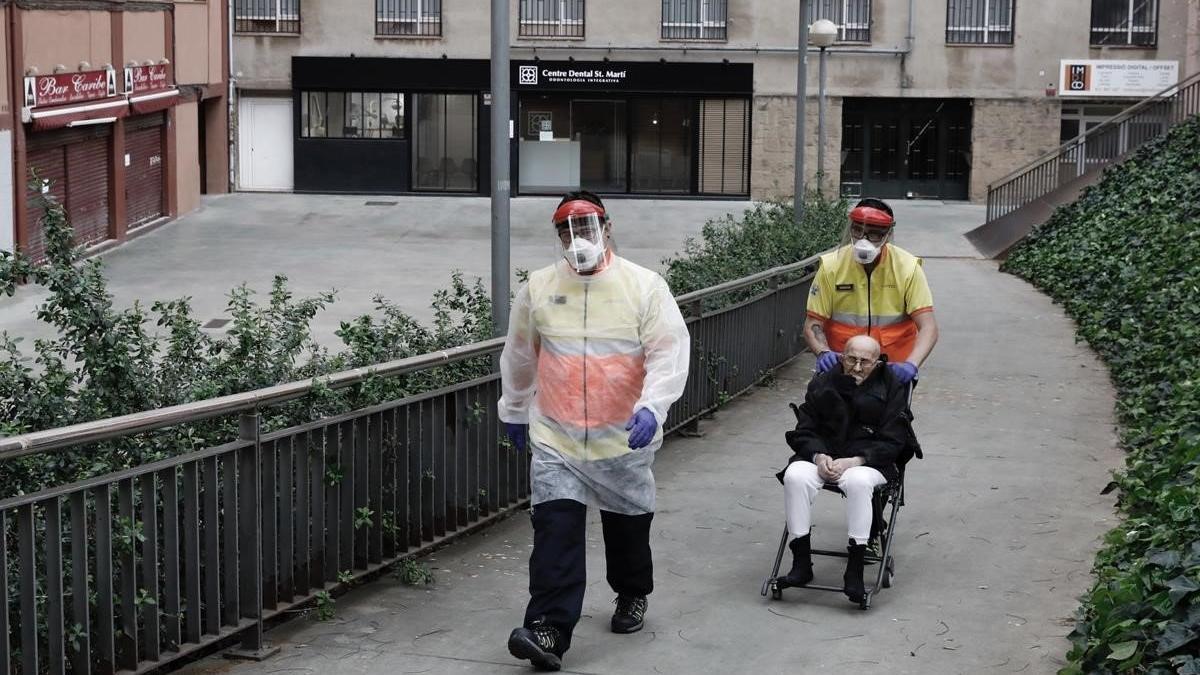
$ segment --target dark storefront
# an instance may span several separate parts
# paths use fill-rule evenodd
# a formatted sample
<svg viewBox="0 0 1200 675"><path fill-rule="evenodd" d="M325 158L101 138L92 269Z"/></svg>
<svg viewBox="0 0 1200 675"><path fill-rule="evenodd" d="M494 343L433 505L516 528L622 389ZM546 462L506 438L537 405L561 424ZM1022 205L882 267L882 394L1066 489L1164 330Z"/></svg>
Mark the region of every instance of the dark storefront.
<svg viewBox="0 0 1200 675"><path fill-rule="evenodd" d="M296 192L394 193L417 192L479 193L487 190L489 171L488 125L490 101L484 101L490 75L487 60L294 57L293 66L295 125L294 179Z"/></svg>
<svg viewBox="0 0 1200 675"><path fill-rule="evenodd" d="M581 187L608 194L748 196L749 192L750 116L753 75L751 64L702 63L529 61L512 63L512 175L516 194L556 194ZM295 57L293 61L294 112L294 185L297 192L487 194L490 186L490 74L487 60Z"/></svg>
<svg viewBox="0 0 1200 675"><path fill-rule="evenodd" d="M862 99L846 98L843 105L843 124L841 185L843 194L853 196L868 195L886 198L905 198L967 199L969 194L972 108L970 99Z"/></svg>
<svg viewBox="0 0 1200 675"><path fill-rule="evenodd" d="M607 194L748 196L753 64L633 62L527 61L513 63L512 83L517 95L514 183L519 194L557 194L580 187Z"/></svg>

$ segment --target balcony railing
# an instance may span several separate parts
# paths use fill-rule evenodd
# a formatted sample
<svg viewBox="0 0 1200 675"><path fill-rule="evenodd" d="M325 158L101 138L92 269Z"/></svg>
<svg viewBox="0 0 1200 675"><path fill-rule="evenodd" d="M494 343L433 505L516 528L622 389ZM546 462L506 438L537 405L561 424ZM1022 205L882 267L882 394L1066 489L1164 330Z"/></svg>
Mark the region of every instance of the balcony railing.
<svg viewBox="0 0 1200 675"><path fill-rule="evenodd" d="M501 388L498 374L268 434L262 433L260 410L306 396L318 388L336 389L497 354L502 338L450 350L259 390L0 440L0 461L117 439L219 417L240 415L240 434L227 443L104 476L0 501L0 580L0 671L27 673L146 671L213 648L220 642L238 639L247 651L263 648L263 621L312 603L319 595L353 583L501 517L528 500L528 455L508 445L495 410ZM666 431L678 430L754 386L804 350L805 302L818 257L678 297L685 310L693 347L690 373L684 395L670 410Z"/></svg>
<svg viewBox="0 0 1200 675"><path fill-rule="evenodd" d="M299 34L301 29L299 0L235 0L234 9L234 33L268 33Z"/></svg>

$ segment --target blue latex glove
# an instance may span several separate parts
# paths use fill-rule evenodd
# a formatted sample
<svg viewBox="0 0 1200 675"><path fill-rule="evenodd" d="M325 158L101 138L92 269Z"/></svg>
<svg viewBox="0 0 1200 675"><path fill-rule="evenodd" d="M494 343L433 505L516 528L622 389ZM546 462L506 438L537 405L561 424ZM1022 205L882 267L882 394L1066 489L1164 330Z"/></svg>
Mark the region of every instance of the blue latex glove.
<svg viewBox="0 0 1200 675"><path fill-rule="evenodd" d="M515 447L520 451L524 451L527 446L529 424L523 424L507 423L506 421L505 426L506 434Z"/></svg>
<svg viewBox="0 0 1200 675"><path fill-rule="evenodd" d="M644 447L652 441L658 430L658 421L652 412L646 408L639 408L624 428L630 432L628 444L631 449L639 449Z"/></svg>
<svg viewBox="0 0 1200 675"><path fill-rule="evenodd" d="M909 362L905 361L904 362L888 364L888 366L895 378L902 384L906 384L916 379L918 372L917 366Z"/></svg>
<svg viewBox="0 0 1200 675"><path fill-rule="evenodd" d="M838 366L840 354L832 351L826 351L818 355L816 362L816 373L823 373L833 370Z"/></svg>

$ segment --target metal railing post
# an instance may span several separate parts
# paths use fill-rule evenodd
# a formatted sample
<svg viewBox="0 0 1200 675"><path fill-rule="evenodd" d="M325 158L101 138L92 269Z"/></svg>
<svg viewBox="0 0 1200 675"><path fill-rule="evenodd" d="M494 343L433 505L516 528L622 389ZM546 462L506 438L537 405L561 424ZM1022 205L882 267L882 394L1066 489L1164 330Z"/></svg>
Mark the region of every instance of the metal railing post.
<svg viewBox="0 0 1200 675"><path fill-rule="evenodd" d="M238 452L238 502L236 511L239 524L238 582L241 618L254 622L244 630L240 648L225 653L228 658L247 659L261 661L279 652L279 648L268 645L264 640L263 611L262 537L262 479L261 414L256 410L242 413L239 419L239 438L252 444ZM275 494L264 496L275 500ZM227 510L234 505L226 503Z"/></svg>

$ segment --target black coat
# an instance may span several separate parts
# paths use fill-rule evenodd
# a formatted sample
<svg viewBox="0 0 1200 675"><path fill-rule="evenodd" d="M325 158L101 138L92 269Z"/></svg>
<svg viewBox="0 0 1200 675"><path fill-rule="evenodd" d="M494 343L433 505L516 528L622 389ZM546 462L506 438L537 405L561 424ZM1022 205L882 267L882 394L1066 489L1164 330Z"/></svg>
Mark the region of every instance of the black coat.
<svg viewBox="0 0 1200 675"><path fill-rule="evenodd" d="M795 428L785 434L786 441L794 453L788 462L809 461L817 454L825 454L835 459L850 457L864 457L865 465L879 470L889 481L897 479L900 468L913 456L921 457L921 451L912 429L907 395L908 386L898 381L882 361L862 385L856 385L854 380L837 369L814 376L808 386L804 402L799 406L791 404L797 420ZM776 475L782 483L785 469Z"/></svg>

